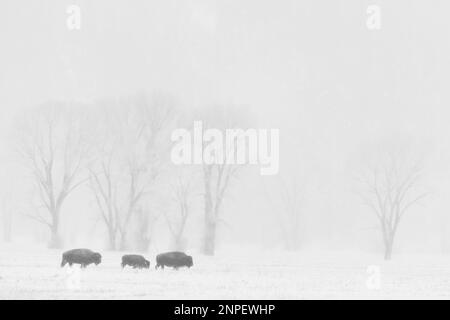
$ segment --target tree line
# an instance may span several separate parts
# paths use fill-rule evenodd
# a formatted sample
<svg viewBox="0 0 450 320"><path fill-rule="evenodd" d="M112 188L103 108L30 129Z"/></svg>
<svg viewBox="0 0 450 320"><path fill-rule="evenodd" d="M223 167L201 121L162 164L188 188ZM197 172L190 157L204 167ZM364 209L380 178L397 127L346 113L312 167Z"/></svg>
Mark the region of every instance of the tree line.
<svg viewBox="0 0 450 320"><path fill-rule="evenodd" d="M15 148L21 157L23 165L29 174L34 192L31 208L26 213L27 217L47 227L50 234L49 248L59 248L64 244L61 232L61 222L64 217L64 205L73 193L82 186L88 188L96 206L96 211L106 231L110 250L136 249L146 251L151 241L150 228L156 219L164 219L172 237L173 247L182 250L185 244L185 226L191 214L192 198L197 195L197 180L203 185L204 219L203 251L211 256L215 252L216 231L222 206L230 180L237 170L228 164L218 165L214 164L191 167L174 167L170 161L170 132L177 127L188 127L192 117L210 118L215 126L224 127L226 119L221 117L219 113L228 114L224 107L215 107L214 112L199 110L194 114L189 115L182 111L174 98L165 94L147 94L142 93L119 98L98 100L94 103L80 103L61 101L50 101L23 113L17 121L17 143ZM155 210L154 203L158 201L162 189L166 197L177 209L170 211L161 207ZM170 181L162 186L161 181Z"/></svg>
<svg viewBox="0 0 450 320"><path fill-rule="evenodd" d="M157 220L165 221L174 249L183 250L186 245L186 226L192 214L193 201L201 202L202 211L202 251L209 256L215 253L218 227L221 222L227 193L242 166L231 164L209 164L185 166L174 166L170 160L171 143L170 134L176 128L189 128L195 120L201 119L206 126L222 129L245 126L243 112L229 107L218 106L187 111L170 95L141 93L124 97L99 100L92 103L84 103L61 101L50 101L25 112L17 119L15 152L19 153L34 190L30 208L24 213L27 217L46 227L50 235L49 248L62 248L61 221L65 219L64 206L73 193L81 187L87 188L95 206L96 215L106 231L108 247L112 250L126 250L131 249L147 251L152 240L152 228ZM386 260L391 258L398 227L407 212L427 195L420 186L424 170L421 161L415 161L413 156L394 146L380 158L372 155L367 158L358 172L356 181L358 197L378 221ZM302 184L294 171L286 178L278 177L278 184L266 194L268 202L275 192L282 203L277 205L280 227L287 250L297 250L301 244ZM2 217L5 241L11 238L11 210L3 203ZM171 204L174 210L167 209Z"/></svg>

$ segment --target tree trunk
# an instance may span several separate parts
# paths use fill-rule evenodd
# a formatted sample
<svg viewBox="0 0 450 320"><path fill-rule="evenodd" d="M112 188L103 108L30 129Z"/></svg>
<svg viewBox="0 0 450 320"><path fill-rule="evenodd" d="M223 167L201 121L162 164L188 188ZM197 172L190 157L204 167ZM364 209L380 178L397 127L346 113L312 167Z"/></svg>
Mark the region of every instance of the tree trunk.
<svg viewBox="0 0 450 320"><path fill-rule="evenodd" d="M124 251L128 249L127 235L126 233L122 233L121 238L119 249L122 251Z"/></svg>
<svg viewBox="0 0 450 320"><path fill-rule="evenodd" d="M213 209L213 205L211 189L211 171L210 167L204 171L204 184L205 188L204 201L205 206L204 209L205 227L203 243L203 253L210 256L214 255L215 247L215 235L216 223Z"/></svg>
<svg viewBox="0 0 450 320"><path fill-rule="evenodd" d="M59 234L59 212L55 211L56 212L52 212L53 222L50 229L51 231L51 236L50 241L48 247L54 249L60 249L62 246L62 240Z"/></svg>
<svg viewBox="0 0 450 320"><path fill-rule="evenodd" d="M205 229L204 242L204 246L203 250L205 255L209 255L210 256L214 255L215 250L216 230L216 219L212 204L211 194L209 189L207 189L205 195Z"/></svg>
<svg viewBox="0 0 450 320"><path fill-rule="evenodd" d="M300 243L299 238L299 229L297 224L296 221L289 221L291 225L288 225L286 229L287 232L286 236L287 238L286 243L286 247L288 251L295 251L299 250L300 245L298 244Z"/></svg>
<svg viewBox="0 0 450 320"><path fill-rule="evenodd" d="M52 227L51 230L51 238L48 247L52 249L60 249L62 246L62 240L58 232L57 228Z"/></svg>
<svg viewBox="0 0 450 320"><path fill-rule="evenodd" d="M108 232L109 236L109 249L113 251L117 250L116 249L116 235L114 231L113 230L109 230Z"/></svg>
<svg viewBox="0 0 450 320"><path fill-rule="evenodd" d="M216 223L213 218L209 217L206 218L206 223L205 227L206 227L205 233L204 246L204 254L206 255L213 256L215 252L216 231Z"/></svg>
<svg viewBox="0 0 450 320"><path fill-rule="evenodd" d="M184 251L186 247L185 239L181 236L183 235L177 235L173 240L173 249L176 251Z"/></svg>
<svg viewBox="0 0 450 320"><path fill-rule="evenodd" d="M388 233L386 238L385 241L385 247L384 260L391 260L393 248L394 240L394 231L393 233L392 231Z"/></svg>
<svg viewBox="0 0 450 320"><path fill-rule="evenodd" d="M137 219L138 217L139 226L137 235L136 240L136 246L138 251L143 252L147 252L150 246L151 240L151 236L149 231L150 229L150 220L148 216L149 213L141 210L139 210L138 212Z"/></svg>
<svg viewBox="0 0 450 320"><path fill-rule="evenodd" d="M385 248L384 260L391 260L392 254L392 243L388 244L387 245Z"/></svg>

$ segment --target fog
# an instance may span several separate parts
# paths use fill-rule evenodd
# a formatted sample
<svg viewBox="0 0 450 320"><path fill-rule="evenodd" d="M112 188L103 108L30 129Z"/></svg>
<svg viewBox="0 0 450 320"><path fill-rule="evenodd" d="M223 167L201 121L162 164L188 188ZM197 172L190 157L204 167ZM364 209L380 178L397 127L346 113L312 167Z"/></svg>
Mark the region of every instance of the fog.
<svg viewBox="0 0 450 320"><path fill-rule="evenodd" d="M381 165L383 156L399 157L398 168L407 170L412 162L420 162L421 173L416 196L426 195L408 207L395 234L393 254L404 252L446 253L450 249L449 226L450 157L448 117L450 61L448 2L435 0L430 7L424 0L372 1L258 1L254 0L208 1L117 1L20 1L4 0L0 6L0 29L1 195L4 211L12 214L10 241L47 244L52 236L48 227L28 216L39 209L45 218L47 213L36 204L38 195L30 168L17 150L24 131L20 124L51 101L77 109L77 121L62 122L59 134L75 123L86 129L91 142L104 147L113 134L123 137L120 127L109 126L105 114L118 115L145 95L150 103L157 97L169 102L177 120L165 122L157 143L162 172L151 185L140 205L156 217L148 232L150 247L162 249L172 246L170 223L178 209L170 191L180 168L171 163L167 152L171 149L170 131L180 126L190 128L195 120L220 121L219 109L232 115L241 128L280 129L279 173L272 176L261 176L258 165L241 166L229 180L217 221L216 246L239 245L280 250L351 250L383 254L384 247L381 227L376 215L360 196L363 191L358 179L365 170ZM60 218L61 247L94 246L108 249L108 232L99 212L92 189L87 180L65 199ZM202 250L205 237L205 203L202 165L182 169L188 171L190 211L182 237L184 249ZM381 10L380 29L369 30L367 7L376 4ZM80 30L67 27L67 7L74 4L80 8ZM87 164L80 172L79 181L90 176ZM90 164L101 156L90 149ZM132 151L122 147L120 157L127 157ZM154 163L146 158L142 164ZM121 195L128 196L128 188Z"/></svg>

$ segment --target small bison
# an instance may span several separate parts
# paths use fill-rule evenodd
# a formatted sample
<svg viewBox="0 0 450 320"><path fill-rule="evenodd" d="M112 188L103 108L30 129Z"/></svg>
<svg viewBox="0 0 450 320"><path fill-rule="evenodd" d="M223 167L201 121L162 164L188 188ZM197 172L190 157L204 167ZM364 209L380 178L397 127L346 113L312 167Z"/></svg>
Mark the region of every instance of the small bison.
<svg viewBox="0 0 450 320"><path fill-rule="evenodd" d="M95 265L101 264L101 259L102 257L100 253L94 252L88 249L73 249L63 253L62 258L61 267L64 267L68 263L70 267L74 264L80 264L82 269L90 264L95 263Z"/></svg>
<svg viewBox="0 0 450 320"><path fill-rule="evenodd" d="M163 270L165 266L169 267L173 267L176 270L181 267L185 266L189 268L193 266L193 261L192 257L182 252L169 252L165 253L159 254L156 257L156 264L155 269L158 269L160 266Z"/></svg>
<svg viewBox="0 0 450 320"><path fill-rule="evenodd" d="M150 266L150 262L140 255L125 255L122 257L122 261L121 265L123 269L126 265L133 267L133 269L139 268L140 269L144 268L148 269Z"/></svg>

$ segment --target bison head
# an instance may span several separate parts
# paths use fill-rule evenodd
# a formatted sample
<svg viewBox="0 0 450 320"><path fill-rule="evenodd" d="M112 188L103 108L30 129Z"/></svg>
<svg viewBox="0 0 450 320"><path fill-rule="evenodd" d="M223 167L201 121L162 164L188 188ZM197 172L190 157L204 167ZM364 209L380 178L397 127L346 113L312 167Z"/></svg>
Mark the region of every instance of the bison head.
<svg viewBox="0 0 450 320"><path fill-rule="evenodd" d="M192 256L187 256L186 259L186 263L189 268L193 266L193 261Z"/></svg>
<svg viewBox="0 0 450 320"><path fill-rule="evenodd" d="M147 260L145 260L145 268L147 268L147 270L150 266L150 262Z"/></svg>
<svg viewBox="0 0 450 320"><path fill-rule="evenodd" d="M97 265L101 263L101 261L102 257L100 253L94 253L93 258L93 262Z"/></svg>

